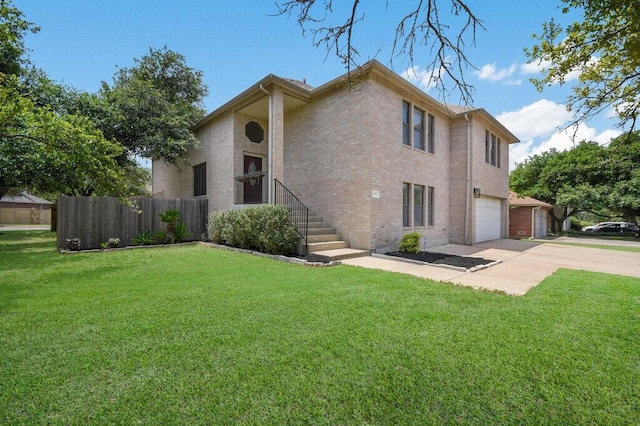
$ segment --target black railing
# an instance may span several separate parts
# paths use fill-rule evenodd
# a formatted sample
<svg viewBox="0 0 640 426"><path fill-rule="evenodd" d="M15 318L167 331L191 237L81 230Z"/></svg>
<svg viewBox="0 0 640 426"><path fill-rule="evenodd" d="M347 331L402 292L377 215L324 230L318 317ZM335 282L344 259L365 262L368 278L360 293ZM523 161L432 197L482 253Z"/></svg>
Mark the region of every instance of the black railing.
<svg viewBox="0 0 640 426"><path fill-rule="evenodd" d="M289 212L289 222L296 226L298 234L302 237L304 244L304 255L306 255L308 251L308 223L309 209L290 191L278 180L274 178L274 204L279 204L285 206Z"/></svg>

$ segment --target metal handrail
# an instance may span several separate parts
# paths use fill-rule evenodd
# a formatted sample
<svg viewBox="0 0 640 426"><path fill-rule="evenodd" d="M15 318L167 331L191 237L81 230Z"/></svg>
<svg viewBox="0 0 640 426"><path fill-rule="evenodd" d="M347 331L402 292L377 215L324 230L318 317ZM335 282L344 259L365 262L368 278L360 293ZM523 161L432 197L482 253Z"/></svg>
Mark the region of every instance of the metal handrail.
<svg viewBox="0 0 640 426"><path fill-rule="evenodd" d="M309 210L307 206L303 203L289 190L278 180L274 178L274 204L279 204L285 206L289 212L288 221L295 226L298 233L302 238L304 242L304 255L306 255L308 251L308 222Z"/></svg>

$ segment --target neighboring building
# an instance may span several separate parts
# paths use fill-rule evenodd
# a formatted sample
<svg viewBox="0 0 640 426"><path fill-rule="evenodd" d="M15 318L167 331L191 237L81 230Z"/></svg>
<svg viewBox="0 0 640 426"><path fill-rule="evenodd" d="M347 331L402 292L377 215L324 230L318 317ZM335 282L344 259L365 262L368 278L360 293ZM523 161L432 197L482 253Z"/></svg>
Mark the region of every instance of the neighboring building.
<svg viewBox="0 0 640 426"><path fill-rule="evenodd" d="M426 236L426 247L449 243L468 244L507 237L509 145L519 140L485 110L445 106L376 61L371 61L352 74L352 86L345 75L313 89L303 82L269 75L196 123L193 130L203 146L190 151L191 168L181 170L160 160L153 162L153 191L169 198L208 197L210 211L219 211L270 202L275 178L281 182L314 213L324 219L324 227L331 227L355 248L380 251L397 248L402 235L415 230Z"/></svg>
<svg viewBox="0 0 640 426"><path fill-rule="evenodd" d="M543 237L548 235L548 224L549 212L552 207L552 205L530 197L523 197L514 192L509 192L509 203L510 207L509 214L509 238L534 238Z"/></svg>
<svg viewBox="0 0 640 426"><path fill-rule="evenodd" d="M51 224L51 206L53 203L30 194L23 193L15 196L4 195L0 200L0 224Z"/></svg>

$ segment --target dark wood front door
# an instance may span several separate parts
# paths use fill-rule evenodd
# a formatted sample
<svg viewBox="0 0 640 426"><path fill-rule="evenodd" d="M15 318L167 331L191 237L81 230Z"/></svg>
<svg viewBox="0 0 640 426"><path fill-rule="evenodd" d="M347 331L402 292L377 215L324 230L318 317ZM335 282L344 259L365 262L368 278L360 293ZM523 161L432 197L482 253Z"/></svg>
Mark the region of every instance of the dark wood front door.
<svg viewBox="0 0 640 426"><path fill-rule="evenodd" d="M258 173L262 171L262 158L255 157L244 155L244 175L256 175L256 177L244 180L244 203L262 203L262 176L258 176Z"/></svg>

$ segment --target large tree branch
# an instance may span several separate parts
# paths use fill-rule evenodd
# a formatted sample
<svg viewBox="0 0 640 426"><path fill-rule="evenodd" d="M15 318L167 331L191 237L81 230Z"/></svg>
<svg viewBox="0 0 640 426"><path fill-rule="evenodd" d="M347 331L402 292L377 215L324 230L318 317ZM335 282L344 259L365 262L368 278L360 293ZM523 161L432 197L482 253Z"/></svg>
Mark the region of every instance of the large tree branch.
<svg viewBox="0 0 640 426"><path fill-rule="evenodd" d="M472 102L474 87L466 81L465 74L469 68L475 69L465 52L467 36L471 38L471 44L475 45L476 28L484 28L481 21L462 0L417 0L417 5L402 18L396 27L389 62L393 68L394 59L402 56L412 69L417 59L417 46L427 47L426 68L431 74L430 80L431 86L439 90L444 100L448 98L451 91L447 86L452 83L454 89L458 89L462 102L468 105ZM358 57L359 51L354 42L354 33L356 24L363 20L364 15L358 16L360 0L352 0L350 11L343 23L313 27L317 24L325 22L330 14L334 13L332 0L291 0L276 2L279 15L297 15L297 21L304 35L310 25L314 46L325 46L327 53L332 52L344 63L350 79L352 69L359 67ZM441 20L438 3L450 4L451 16L461 20L458 31L452 30L452 26L445 23ZM312 14L317 4L323 4L322 12Z"/></svg>

